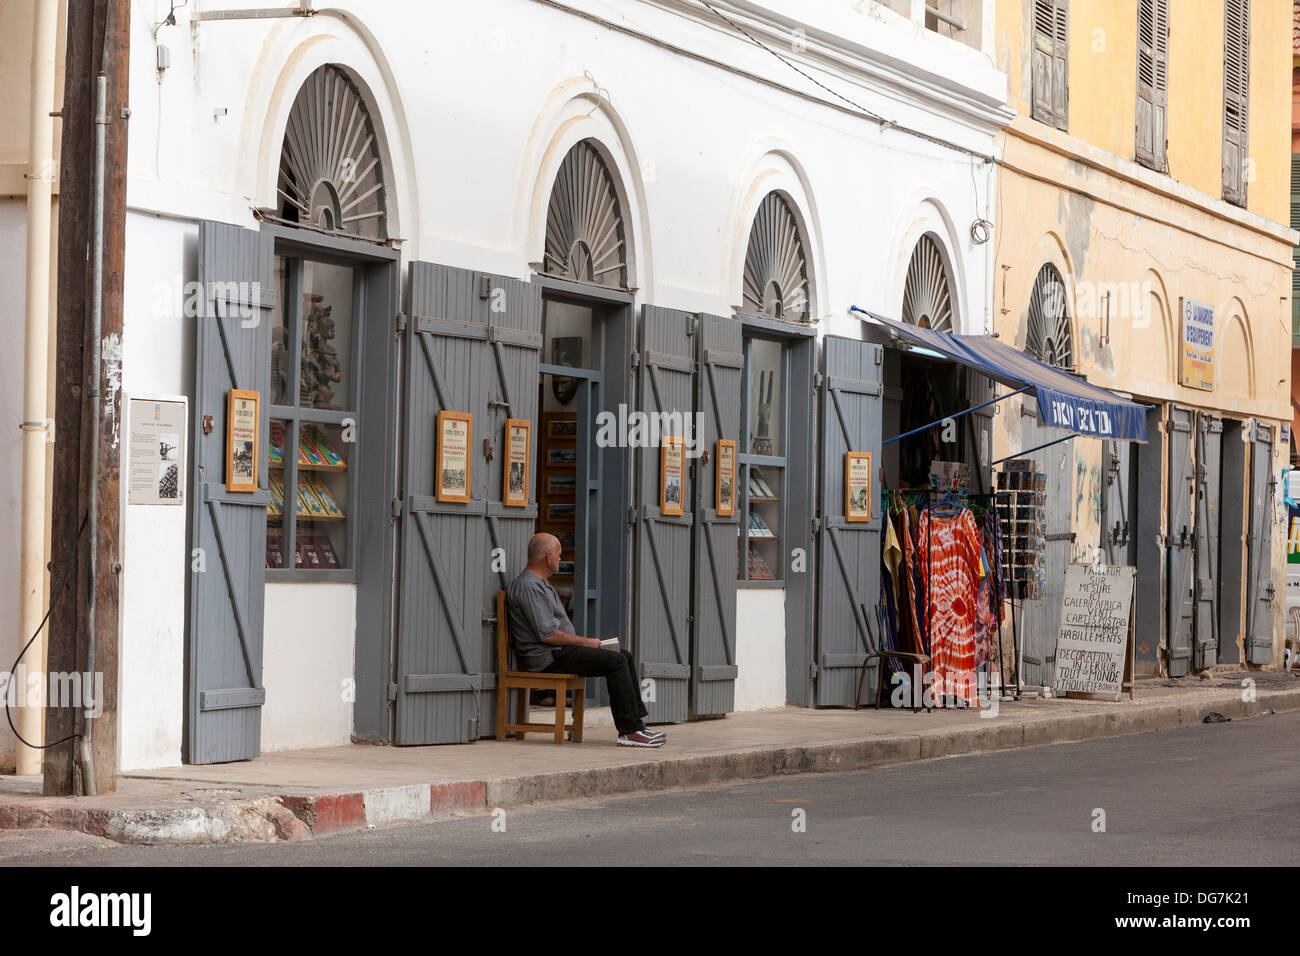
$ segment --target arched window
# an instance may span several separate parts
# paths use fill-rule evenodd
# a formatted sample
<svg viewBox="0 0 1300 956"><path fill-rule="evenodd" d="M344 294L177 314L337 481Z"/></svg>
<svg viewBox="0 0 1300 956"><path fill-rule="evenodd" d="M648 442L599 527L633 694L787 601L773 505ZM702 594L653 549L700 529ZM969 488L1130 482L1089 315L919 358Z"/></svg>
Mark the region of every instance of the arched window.
<svg viewBox="0 0 1300 956"><path fill-rule="evenodd" d="M744 265L743 288L744 311L790 321L807 321L809 310L809 289L806 254L796 219L786 200L773 191L763 199L753 221Z"/></svg>
<svg viewBox="0 0 1300 956"><path fill-rule="evenodd" d="M938 245L930 234L921 237L914 249L906 278L901 319L907 323L940 331L953 331L953 301L949 276Z"/></svg>
<svg viewBox="0 0 1300 956"><path fill-rule="evenodd" d="M387 239L383 170L374 123L356 85L340 68L326 64L313 72L300 89L290 111L281 152L278 188L282 220L373 240Z"/></svg>
<svg viewBox="0 0 1300 956"><path fill-rule="evenodd" d="M546 274L616 288L627 288L626 232L617 193L607 165L588 139L573 146L562 162L553 186L547 213L543 270Z"/></svg>
<svg viewBox="0 0 1300 956"><path fill-rule="evenodd" d="M1059 273L1052 264L1044 264L1038 272L1030 299L1025 348L1026 353L1046 363L1065 370L1073 370L1072 338L1064 285Z"/></svg>

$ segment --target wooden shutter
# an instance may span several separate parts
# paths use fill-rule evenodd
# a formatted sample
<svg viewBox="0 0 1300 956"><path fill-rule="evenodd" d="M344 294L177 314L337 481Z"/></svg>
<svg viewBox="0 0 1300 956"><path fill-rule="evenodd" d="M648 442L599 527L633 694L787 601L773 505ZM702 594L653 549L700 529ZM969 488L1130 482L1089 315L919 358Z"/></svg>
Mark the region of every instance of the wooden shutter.
<svg viewBox="0 0 1300 956"><path fill-rule="evenodd" d="M1272 578L1273 549L1272 545L1273 511L1275 506L1276 480L1273 474L1273 428L1256 423L1253 427L1250 467L1250 521L1247 545L1248 562L1245 652L1248 663L1261 665L1270 663L1272 652L1272 609L1274 598Z"/></svg>
<svg viewBox="0 0 1300 956"><path fill-rule="evenodd" d="M1191 667L1193 619L1195 614L1193 547L1195 535L1195 521L1193 505L1195 489L1195 473L1193 463L1193 435L1194 413L1189 409L1171 405L1167 422L1169 462L1168 488L1167 564L1168 568L1167 588L1168 632L1167 661L1168 677L1180 677L1188 675Z"/></svg>
<svg viewBox="0 0 1300 956"><path fill-rule="evenodd" d="M694 717L733 711L736 673L737 530L739 507L730 518L716 514L717 439L737 439L741 432L740 404L743 363L742 324L738 318L700 314L698 321L696 407L701 414L699 438L707 455L696 460L693 594L690 713Z"/></svg>
<svg viewBox="0 0 1300 956"><path fill-rule="evenodd" d="M1068 0L1034 0L1033 36L1031 58L1032 118L1064 130L1068 127Z"/></svg>
<svg viewBox="0 0 1300 956"><path fill-rule="evenodd" d="M1140 0L1138 15L1138 52L1136 160L1159 171L1166 171L1168 66L1169 0Z"/></svg>
<svg viewBox="0 0 1300 956"><path fill-rule="evenodd" d="M1243 207L1246 202L1246 185L1244 173L1248 144L1249 90L1249 0L1226 0L1225 7L1223 162L1223 199Z"/></svg>
<svg viewBox="0 0 1300 956"><path fill-rule="evenodd" d="M690 650L692 575L691 553L693 522L691 488L683 489L683 515L663 514L660 505L661 476L660 447L636 448L637 474L635 604L633 653L638 665L640 679L651 678L655 681L653 699L645 701L649 722L682 721L688 719L691 669ZM685 416L694 412L695 317L687 313L648 305L643 308L641 347L638 357L638 408L649 415L675 412ZM690 461L686 461L683 481L689 485Z"/></svg>
<svg viewBox="0 0 1300 956"><path fill-rule="evenodd" d="M416 261L410 265L409 306L405 336L402 471L396 645L396 744L468 742L493 732L495 673L495 593L523 568L523 554L537 511L501 508L505 418L535 418L540 343L540 288L513 279ZM438 502L435 489L436 421L439 410L472 412L470 502ZM489 558L493 547L504 549L505 570L491 574Z"/></svg>
<svg viewBox="0 0 1300 956"><path fill-rule="evenodd" d="M1296 343L1296 339L1300 334L1300 246L1293 247L1292 308L1292 324L1293 348ZM1291 191L1290 224L1292 229L1300 229L1300 154L1292 153L1290 187Z"/></svg>
<svg viewBox="0 0 1300 956"><path fill-rule="evenodd" d="M1218 588L1220 557L1220 514L1222 418L1199 411L1196 416L1196 464L1194 514L1195 527L1194 546L1194 572L1193 665L1200 671L1216 665L1219 643Z"/></svg>
<svg viewBox="0 0 1300 956"><path fill-rule="evenodd" d="M270 400L270 319L267 312L276 302L273 241L269 235L224 224L200 223L197 273L204 292L204 311L198 320L195 351L194 462L191 498L194 558L191 566L188 634L186 761L195 765L254 758L260 753L261 710L266 694L262 684L266 514L268 502L266 440ZM227 393L232 387L261 393L257 492L229 493L225 485Z"/></svg>
<svg viewBox="0 0 1300 956"><path fill-rule="evenodd" d="M883 387L881 378L883 350L876 344L828 335L824 340L821 428L822 432L820 510L817 561L816 698L817 706L846 706L853 703L866 654L877 649L878 634L867 615L874 615L879 601L881 523L878 482L882 439ZM872 452L872 521L848 523L845 516L844 456L847 451ZM880 668L873 662L863 699L872 699Z"/></svg>

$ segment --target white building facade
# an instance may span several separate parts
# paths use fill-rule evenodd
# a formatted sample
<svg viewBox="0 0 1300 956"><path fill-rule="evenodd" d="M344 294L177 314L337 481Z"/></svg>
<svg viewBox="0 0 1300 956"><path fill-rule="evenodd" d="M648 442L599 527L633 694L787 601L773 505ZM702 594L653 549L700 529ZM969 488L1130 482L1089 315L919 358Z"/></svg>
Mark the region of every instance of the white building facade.
<svg viewBox="0 0 1300 956"><path fill-rule="evenodd" d="M120 767L129 770L369 739L421 744L489 735L491 593L522 566L521 544L535 528L576 527L574 569L581 613L592 636L629 635L647 680L660 682L659 718L842 701L825 681L823 629L833 626L820 581L835 574L814 522L831 488L820 463L828 337L862 342L850 304L898 317L914 252L923 238L936 247L956 331L991 331L996 132L1008 121L1005 76L992 66L992 0L942 3L938 20L919 2L687 2L683 0L483 0L474 4L340 1L307 17L194 19L237 4L199 0L177 10L153 1L133 4L122 385L124 397L188 399L186 508L125 504L122 517ZM231 235L263 236L277 295L246 301L298 369L311 308L335 311L319 354L338 355L341 395L297 421L347 461L348 472L319 476L300 458L298 488L326 486L347 518L297 524L297 541L327 539L338 570L313 574L269 548L264 570L212 553L201 525L230 504L207 505L196 455L209 406L212 346L187 304L193 290L211 308L215 268L212 249ZM566 421L619 405L717 414L706 463L686 466L686 517L672 521L660 451L605 459L582 439L565 444ZM442 446L407 439L456 406L458 341L470 366L501 371L470 432L469 518L414 481ZM21 288L24 208L11 169L25 162L22 143L7 143L0 185L0 259L9 290ZM0 483L0 580L17 581L19 501L17 437L9 437ZM531 422L527 509L517 515L501 507L505 419ZM253 659L244 696L203 651L208 615L238 617L222 655ZM276 524L276 461L263 462L283 398L263 393L257 469L271 527ZM740 499L729 522L713 492L720 438L738 441ZM21 349L4 354L0 406L10 422L21 417ZM483 294L485 332L449 304L458 275ZM194 725L244 711L251 720L211 730L243 741L205 751ZM658 333L682 316L692 350L719 316L718 339L681 355ZM302 182L307 152L344 173L314 190ZM9 10L5 59L22 61L22 15ZM223 526L227 545L262 563L262 543ZM422 662L411 630L448 617ZM20 295L0 296L0 325L21 329ZM709 369L725 375L735 407L718 414ZM494 290L506 289L508 336L492 328ZM567 378L547 365L579 368L576 405L560 402ZM350 445L348 411L367 402L354 426L379 436ZM422 406L426 358L441 407ZM765 512L774 543L763 543L747 511ZM727 689L709 706L695 693L708 678ZM308 378L280 369L278 386L302 393ZM722 622L713 638L701 634L708 605ZM542 317L514 323L515 297ZM9 626L0 653L10 660L20 644ZM196 575L228 578L198 595ZM441 695L450 699L422 710L409 702ZM211 603L233 592L238 613ZM723 656L697 660L696 641ZM0 728L0 761L14 743ZM713 544L702 515L722 528ZM770 354L774 379L756 374ZM0 614L18 620L8 593ZM572 444L579 473L564 468ZM560 354L581 338L579 358Z"/></svg>

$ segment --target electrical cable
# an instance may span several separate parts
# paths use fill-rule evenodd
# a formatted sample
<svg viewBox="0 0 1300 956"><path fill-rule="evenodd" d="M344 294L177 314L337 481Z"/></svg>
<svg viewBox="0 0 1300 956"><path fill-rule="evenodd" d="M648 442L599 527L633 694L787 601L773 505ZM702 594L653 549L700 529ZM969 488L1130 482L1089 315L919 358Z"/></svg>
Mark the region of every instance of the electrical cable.
<svg viewBox="0 0 1300 956"><path fill-rule="evenodd" d="M76 565L73 559L88 520L88 513L84 515L76 537L69 552L67 568L64 577L52 598L46 612L33 635L19 652L9 672L11 682L21 660L44 627L68 584ZM10 728L16 738L24 745L33 750L48 749L81 736L81 733L74 733L51 743L35 744L29 742L21 736L14 724L9 701L10 696L7 691L4 695L6 717Z"/></svg>

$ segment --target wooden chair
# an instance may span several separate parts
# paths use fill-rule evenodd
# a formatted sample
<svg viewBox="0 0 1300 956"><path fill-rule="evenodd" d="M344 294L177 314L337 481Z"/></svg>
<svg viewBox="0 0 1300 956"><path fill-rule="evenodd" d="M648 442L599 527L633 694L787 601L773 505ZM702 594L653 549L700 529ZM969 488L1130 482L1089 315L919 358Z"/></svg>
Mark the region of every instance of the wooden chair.
<svg viewBox="0 0 1300 956"><path fill-rule="evenodd" d="M584 709L585 677L569 674L509 670L510 655L509 626L505 591L497 591L497 655L498 666L496 739L503 741L507 732L515 732L522 740L527 732L542 733L553 733L555 744L563 744L565 730L571 731L574 743L582 743ZM548 689L554 692L556 710L554 724L528 723L529 692L534 689ZM508 723L508 697L511 690L516 691L518 723ZM565 693L574 690L573 724L565 725Z"/></svg>

